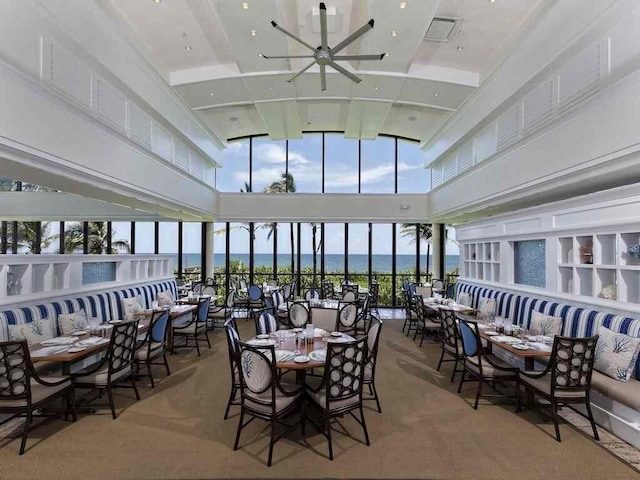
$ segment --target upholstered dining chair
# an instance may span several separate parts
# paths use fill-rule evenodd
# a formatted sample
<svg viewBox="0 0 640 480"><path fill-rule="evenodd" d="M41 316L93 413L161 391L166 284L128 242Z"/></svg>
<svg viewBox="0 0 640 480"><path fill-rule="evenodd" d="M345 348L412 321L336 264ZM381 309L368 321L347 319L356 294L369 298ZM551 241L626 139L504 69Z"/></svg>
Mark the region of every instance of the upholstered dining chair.
<svg viewBox="0 0 640 480"><path fill-rule="evenodd" d="M278 331L278 322L273 314L269 308L264 308L266 309L259 310L255 312L254 321L255 319L255 327L256 335L272 333Z"/></svg>
<svg viewBox="0 0 640 480"><path fill-rule="evenodd" d="M324 299L335 299L336 295L335 296L335 291L333 283L327 280L323 280L322 282L321 280L321 298Z"/></svg>
<svg viewBox="0 0 640 480"><path fill-rule="evenodd" d="M289 321L289 326L292 328L304 328L309 321L310 316L309 311L309 307L307 302L294 302L289 305L288 311Z"/></svg>
<svg viewBox="0 0 640 480"><path fill-rule="evenodd" d="M464 369L458 369L458 364L463 365L464 361L463 348L455 313L452 308L441 306L439 310L442 342L442 349L440 357L437 368L439 372L443 362L454 362L454 366L452 371L450 383L454 381L456 372L462 373Z"/></svg>
<svg viewBox="0 0 640 480"><path fill-rule="evenodd" d="M200 356L200 349L199 344L203 341L207 342L209 349L211 349L211 345L206 327L208 314L209 310L210 298L203 298L198 301L198 306L191 319L187 324L173 327L173 341L171 347L171 352L174 353L176 338L184 338L184 344L179 346L182 348L196 348L198 356ZM194 338L194 345L189 345L189 339Z"/></svg>
<svg viewBox="0 0 640 480"><path fill-rule="evenodd" d="M268 421L271 427L267 466L272 466L273 448L276 442L282 438L298 425L286 425L283 420L296 410L301 402L302 395L300 386L281 383L276 369L275 358L275 349L273 345L265 346L252 345L238 340L237 345L236 361L240 371L241 410L234 446L234 450L238 449L239 442L242 429L256 418ZM287 427L286 432L277 436L275 430L276 425L283 425ZM252 417L245 423L245 416Z"/></svg>
<svg viewBox="0 0 640 480"><path fill-rule="evenodd" d="M346 342L328 342L326 359L322 381L316 386L307 384L307 396L310 401L322 410L323 425L317 425L311 416L307 417L303 412L302 423L308 418L311 424L328 439L329 459L333 461L333 452L331 420L349 414L361 425L364 433L366 445L370 445L363 408L363 390L365 363L367 359L367 344L368 340L366 336L354 341ZM359 411L359 418L354 415L353 411Z"/></svg>
<svg viewBox="0 0 640 480"><path fill-rule="evenodd" d="M311 288L305 292L304 299L308 301L316 301L316 302L320 300L320 291L316 288Z"/></svg>
<svg viewBox="0 0 640 480"><path fill-rule="evenodd" d="M578 338L555 336L551 356L546 368L541 372L520 371L520 385L549 402L555 429L556 440L561 443L561 438L557 410L559 405L584 404L587 412L587 417L590 422L595 440L599 440L599 438L590 403L590 390L597 342L599 337L595 336L585 338Z"/></svg>
<svg viewBox="0 0 640 480"><path fill-rule="evenodd" d="M279 289L274 291L271 293L273 306L275 312L275 316L282 325L288 325L288 311L279 309L280 305L286 302L282 291Z"/></svg>
<svg viewBox="0 0 640 480"><path fill-rule="evenodd" d="M477 381L477 389L475 401L473 408L477 410L480 397L505 397L501 394L482 395L482 388L484 383L500 381L505 382L515 382L516 411L520 409L519 384L519 369L512 366L495 356L484 353L481 340L476 322L472 322L459 318L458 323L462 340L464 360L464 368L458 389L459 394L465 381Z"/></svg>
<svg viewBox="0 0 640 480"><path fill-rule="evenodd" d="M337 309L335 330L346 333L355 334L356 332L356 324L358 313L357 304L348 302L346 303L340 302Z"/></svg>
<svg viewBox="0 0 640 480"><path fill-rule="evenodd" d="M248 307L251 312L254 316L256 311L262 309L264 306L264 296L262 288L260 286L251 284L248 288L247 294L249 302Z"/></svg>
<svg viewBox="0 0 640 480"><path fill-rule="evenodd" d="M439 321L434 321L433 317L430 314L429 309L424 303L424 299L422 295L414 295L413 298L414 309L417 314L417 320L413 338L414 342L419 332L421 336L420 346L422 346L425 338L428 333L435 333L439 332L441 326Z"/></svg>
<svg viewBox="0 0 640 480"><path fill-rule="evenodd" d="M371 320L371 307L370 309L371 296L367 295L364 300L363 305L359 308L355 325L355 331L356 335L362 335L366 334L369 328L369 324Z"/></svg>
<svg viewBox="0 0 640 480"><path fill-rule="evenodd" d="M353 302L358 300L359 286L356 284L343 284L341 287L341 297L342 301L347 302Z"/></svg>
<svg viewBox="0 0 640 480"><path fill-rule="evenodd" d="M403 301L405 313L405 321L403 325L402 331L404 332L406 327L406 334L408 337L412 330L417 330L418 315L417 310L413 296L409 290L403 290Z"/></svg>
<svg viewBox="0 0 640 480"><path fill-rule="evenodd" d="M23 415L25 418L19 454L24 455L28 433L33 418L38 410L62 397L66 399L67 416L70 411L74 423L76 419L74 389L71 377L66 376L56 377L40 377L35 370L32 363L27 343L24 339L19 341L0 342L0 413L11 415Z"/></svg>
<svg viewBox="0 0 640 480"><path fill-rule="evenodd" d="M139 320L114 324L107 353L105 357L98 363L72 374L75 388L80 389L88 389L106 391L113 419L117 418L113 396L113 389L118 387L133 388L137 401L140 397L133 372L135 349Z"/></svg>
<svg viewBox="0 0 640 480"><path fill-rule="evenodd" d="M378 301L379 303L379 288L380 286L378 282L374 280L369 286L369 306L371 310L375 310L379 316Z"/></svg>
<svg viewBox="0 0 640 480"><path fill-rule="evenodd" d="M375 384L375 379L378 351L379 341L382 328L382 321L376 317L372 317L367 334L367 359L365 363L363 382L369 389L370 397L363 397L363 400L375 400L378 412L382 414L379 398Z"/></svg>
<svg viewBox="0 0 640 480"><path fill-rule="evenodd" d="M431 283L432 294L436 294L437 293L442 295L443 296L447 295L446 294L447 288L447 284L446 280L442 279L433 279Z"/></svg>
<svg viewBox="0 0 640 480"><path fill-rule="evenodd" d="M218 305L212 304L210 303L207 319L212 322L210 324L212 330L221 324L224 324L232 315L234 307L235 297L235 292L231 290L222 304Z"/></svg>
<svg viewBox="0 0 640 480"><path fill-rule="evenodd" d="M152 388L156 388L152 372L152 365L164 365L168 377L171 374L166 355L168 336L170 325L170 320L169 318L170 312L169 308L161 311L154 311L150 324L144 339L136 343L136 349L134 357L134 362L136 366L136 375L139 375L140 365L146 365ZM160 358L162 362L157 362Z"/></svg>
<svg viewBox="0 0 640 480"><path fill-rule="evenodd" d="M285 301L288 301L293 294L292 285L293 284L284 284L282 288L282 294L283 296Z"/></svg>
<svg viewBox="0 0 640 480"><path fill-rule="evenodd" d="M235 320L231 319L225 323L225 334L227 342L229 363L231 376L231 389L224 415L225 421L228 417L231 406L240 406L240 400L237 395L241 387L239 375L239 370L237 364L237 344L240 340Z"/></svg>

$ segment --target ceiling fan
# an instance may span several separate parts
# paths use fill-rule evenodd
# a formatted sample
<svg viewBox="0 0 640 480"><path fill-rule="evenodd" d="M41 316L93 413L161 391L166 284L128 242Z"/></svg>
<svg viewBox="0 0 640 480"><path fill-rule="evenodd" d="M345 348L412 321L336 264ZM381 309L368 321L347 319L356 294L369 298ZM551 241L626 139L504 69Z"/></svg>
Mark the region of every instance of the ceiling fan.
<svg viewBox="0 0 640 480"><path fill-rule="evenodd" d="M354 82L359 83L361 79L343 67L336 63L336 61L347 60L365 61L370 60L382 60L386 54L354 55L336 55L342 50L373 28L374 24L374 20L372 19L333 48L330 48L327 43L327 14L325 5L322 1L319 5L320 13L321 41L321 45L316 48L289 32L280 26L274 21L271 22L272 26L283 33L304 46L314 53L310 55L268 56L261 54L264 59L314 58L312 62L286 81L291 82L317 63L320 69L321 85L322 92L326 90L326 68L327 66L346 76Z"/></svg>

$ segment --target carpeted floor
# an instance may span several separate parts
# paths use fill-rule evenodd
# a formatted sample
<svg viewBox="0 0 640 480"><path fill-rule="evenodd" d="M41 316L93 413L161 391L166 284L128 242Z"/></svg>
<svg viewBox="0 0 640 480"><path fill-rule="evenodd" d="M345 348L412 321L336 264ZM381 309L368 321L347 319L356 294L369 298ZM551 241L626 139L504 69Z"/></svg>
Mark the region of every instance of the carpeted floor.
<svg viewBox="0 0 640 480"><path fill-rule="evenodd" d="M362 431L353 419L347 417L341 422L356 438L334 435L334 462L328 461L326 441L309 427L305 445L297 432L290 438L281 441L275 446L273 468L266 467L267 431L263 422L256 420L243 432L240 451L233 452L232 448L238 417L222 421L229 380L226 346L222 330L213 334L214 348L198 359L193 351L184 351L170 358L173 375L159 383L155 390L141 388L142 400L135 403L131 390L125 390L115 398L121 413L117 420L112 420L107 408L94 415L82 414L76 424L55 420L48 421L30 433L26 455L18 456L19 440L0 440L0 479L175 479L242 478L414 478L437 479L634 479L640 475L587 436L567 424L560 426L564 441L558 444L553 437L553 424L543 415L531 410L516 416L512 403L482 401L478 412L470 408L473 386L469 383L460 397L449 382L450 366L444 366L442 375L435 370L440 346L431 343L421 348L400 333L401 320L386 320L383 329L379 355L378 384L383 413L366 410L366 417L372 444L368 447L361 443ZM241 335L250 336L253 327L241 321Z"/></svg>

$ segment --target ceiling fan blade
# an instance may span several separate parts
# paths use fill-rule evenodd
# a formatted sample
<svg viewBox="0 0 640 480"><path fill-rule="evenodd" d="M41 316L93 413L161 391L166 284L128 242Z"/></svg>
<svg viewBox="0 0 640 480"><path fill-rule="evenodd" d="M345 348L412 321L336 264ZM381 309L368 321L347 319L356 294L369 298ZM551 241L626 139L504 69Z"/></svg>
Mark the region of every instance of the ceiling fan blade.
<svg viewBox="0 0 640 480"><path fill-rule="evenodd" d="M337 71L342 74L346 76L354 82L356 83L360 83L361 79L346 69L334 62L330 62L329 66Z"/></svg>
<svg viewBox="0 0 640 480"><path fill-rule="evenodd" d="M321 2L319 6L320 10L320 17L321 39L321 45L323 50L327 50L328 46L327 21L327 15L325 3Z"/></svg>
<svg viewBox="0 0 640 480"><path fill-rule="evenodd" d="M290 83L293 81L303 73L313 66L316 63L315 60L314 61L305 67L293 76L286 81Z"/></svg>
<svg viewBox="0 0 640 480"><path fill-rule="evenodd" d="M333 55L337 53L352 43L373 28L374 24L374 20L372 19L367 23L361 27L341 42L330 50Z"/></svg>
<svg viewBox="0 0 640 480"><path fill-rule="evenodd" d="M315 52L316 49L296 36L281 27L274 21L271 22L271 23L273 27L280 31L294 40L303 45L309 49Z"/></svg>
<svg viewBox="0 0 640 480"><path fill-rule="evenodd" d="M302 58L314 58L314 55L300 55L280 56L269 56L262 54L261 53L262 58L269 59L281 59Z"/></svg>
<svg viewBox="0 0 640 480"><path fill-rule="evenodd" d="M372 54L370 55L348 55L336 56L332 56L332 60L366 60L364 61L373 60L382 60L385 56L385 54Z"/></svg>
<svg viewBox="0 0 640 480"><path fill-rule="evenodd" d="M321 90L325 92L327 88L326 69L325 65L320 65Z"/></svg>

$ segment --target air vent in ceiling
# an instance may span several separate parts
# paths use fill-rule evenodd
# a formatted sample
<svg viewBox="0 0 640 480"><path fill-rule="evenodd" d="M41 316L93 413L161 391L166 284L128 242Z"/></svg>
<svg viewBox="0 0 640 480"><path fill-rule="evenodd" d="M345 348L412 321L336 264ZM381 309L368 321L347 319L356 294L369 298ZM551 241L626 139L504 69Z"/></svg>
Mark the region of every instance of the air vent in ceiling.
<svg viewBox="0 0 640 480"><path fill-rule="evenodd" d="M454 30L459 19L452 18L434 17L429 27L425 36L425 41L447 42L449 38Z"/></svg>

